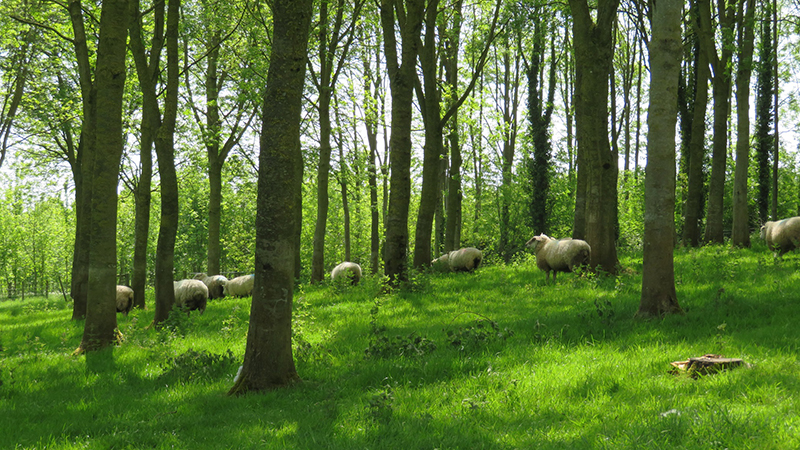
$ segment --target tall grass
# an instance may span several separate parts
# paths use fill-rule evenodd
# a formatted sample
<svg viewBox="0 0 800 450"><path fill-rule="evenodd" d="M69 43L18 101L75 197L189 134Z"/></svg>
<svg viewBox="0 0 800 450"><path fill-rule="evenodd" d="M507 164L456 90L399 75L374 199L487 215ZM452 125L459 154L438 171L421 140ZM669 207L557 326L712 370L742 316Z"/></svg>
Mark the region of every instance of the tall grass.
<svg viewBox="0 0 800 450"><path fill-rule="evenodd" d="M85 357L71 356L81 339L83 323L71 321L70 305L58 300L35 299L0 303L0 381L0 448L112 449L168 448L191 449L375 448L700 449L800 449L799 379L800 255L790 254L777 263L762 245L750 250L733 250L722 247L675 251L677 290L685 315L644 322L632 319L640 300L641 254L622 255L623 274L618 277L561 275L557 284L545 285L543 274L528 257L506 265L485 266L473 274L415 275L405 288L384 295L381 279L367 278L357 287L300 285L296 291L293 332L297 367L304 382L294 388L235 397L225 396L243 356L250 299L213 300L204 315L182 316L161 332L146 328L152 320L152 309L118 317L125 342L108 352L107 365L88 371ZM743 358L751 366L696 378L671 374L670 362L708 353Z"/></svg>

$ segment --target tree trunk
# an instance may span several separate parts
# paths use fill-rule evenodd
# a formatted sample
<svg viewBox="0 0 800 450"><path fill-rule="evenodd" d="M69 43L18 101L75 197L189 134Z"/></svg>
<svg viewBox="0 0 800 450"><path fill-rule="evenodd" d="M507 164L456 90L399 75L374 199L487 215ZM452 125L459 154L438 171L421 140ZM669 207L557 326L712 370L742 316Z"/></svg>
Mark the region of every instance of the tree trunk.
<svg viewBox="0 0 800 450"><path fill-rule="evenodd" d="M368 59L364 57L364 74L365 92L369 93L365 115L365 125L369 150L368 163L368 181L370 192L371 231L370 236L370 266L372 274L378 274L380 266L380 212L378 202L378 192L376 159L378 155L377 142L378 116L378 109L377 100L379 96L380 82L379 71L373 72Z"/></svg>
<svg viewBox="0 0 800 450"><path fill-rule="evenodd" d="M752 70L752 59L754 43L754 0L748 0L739 3L738 48L739 52L736 82L737 100L737 134L736 157L733 202L732 246L750 248L750 235L748 205L748 176L750 153L750 125L749 112L750 82Z"/></svg>
<svg viewBox="0 0 800 450"><path fill-rule="evenodd" d="M648 111L648 142L647 151L648 159L645 178L645 216L642 294L637 317L647 318L682 312L677 300L674 276L673 253L675 188L675 129L677 114L677 95L681 56L681 44L680 31L682 2L678 0L659 0L653 8L652 29L652 38L650 42L650 66L651 70L650 99Z"/></svg>
<svg viewBox="0 0 800 450"><path fill-rule="evenodd" d="M330 107L331 92L323 89L319 96L320 132L320 139L319 160L317 176L317 217L314 234L311 270L311 282L321 282L324 278L325 273L324 262L324 251L329 203L329 198L328 194L331 150L330 136L331 132Z"/></svg>
<svg viewBox="0 0 800 450"><path fill-rule="evenodd" d="M728 68L732 54L733 41L723 42L721 55L717 55L713 40L714 31L712 27L709 0L698 0L698 5L700 16L700 32L701 46L709 57L713 70L713 88L714 110L712 165L709 186L709 193L707 211L707 220L704 241L710 243L722 243L724 239L723 226L723 206L725 175L725 171L727 159L727 141L728 121L730 110L731 73ZM718 15L723 35L730 35L732 40L734 19L734 2L729 2L727 6L727 12L720 10Z"/></svg>
<svg viewBox="0 0 800 450"><path fill-rule="evenodd" d="M72 320L85 319L87 306L89 267L89 257L92 183L91 162L94 156L95 142L95 109L96 95L93 84L93 75L88 53L82 7L80 1L69 2L69 11L74 35L73 42L78 68L79 79L81 90L83 119L80 140L73 170L76 188L76 228L71 277L71 296L74 300Z"/></svg>
<svg viewBox="0 0 800 450"><path fill-rule="evenodd" d="M579 150L579 190L581 173L585 173L585 239L592 248L590 266L615 275L618 268L615 237L617 202L616 187L618 170L617 159L608 141L608 101L610 69L613 55L612 32L619 0L600 0L598 4L597 23L593 22L586 0L570 0L574 23L573 27L576 75L576 134ZM576 223L579 210L576 203ZM576 227L574 235L580 230Z"/></svg>
<svg viewBox="0 0 800 450"><path fill-rule="evenodd" d="M348 198L347 169L346 163L342 146L340 144L339 149L339 161L340 166L339 179L340 189L342 200L343 219L344 242L344 248L345 252L344 261L352 261L351 256L351 225L350 210Z"/></svg>
<svg viewBox="0 0 800 450"><path fill-rule="evenodd" d="M691 123L691 136L688 148L688 186L684 214L683 244L696 248L700 243L700 229L704 205L704 175L703 170L705 155L705 119L708 100L708 80L711 75L707 51L700 49L697 53L694 99L694 104Z"/></svg>
<svg viewBox="0 0 800 450"><path fill-rule="evenodd" d="M342 47L343 37L341 33L343 22L345 2L339 0L335 6L335 16L331 24L328 7L335 2L320 2L318 43L319 75L313 79L319 93L320 142L317 190L317 218L314 232L311 271L311 282L321 282L325 276L324 261L324 253L329 201L328 195L331 151L331 102L343 61L348 57L348 50L354 36L355 21L364 2L361 0L354 3L352 16L353 22L347 28L347 41ZM336 51L342 46L339 58L339 63L335 66L337 56Z"/></svg>
<svg viewBox="0 0 800 450"><path fill-rule="evenodd" d="M779 83L778 58L779 44L777 11L778 7L777 0L772 1L772 26L773 40L772 47L774 54L772 59L773 73L774 78L773 87L773 105L774 111L773 115L774 121L773 152L772 194L771 205L771 216L773 221L778 221L777 212L779 153L780 144L779 121ZM800 208L798 208L798 215L800 215Z"/></svg>
<svg viewBox="0 0 800 450"><path fill-rule="evenodd" d="M774 96L773 83L774 79L773 66L774 50L772 46L773 39L771 27L772 23L771 1L767 6L767 10L760 20L761 30L760 34L761 40L759 47L759 61L757 65L755 125L754 135L755 145L755 160L757 175L757 195L756 199L757 217L757 224L762 224L769 220L770 209L771 171L770 159L773 149L773 137L772 133L773 119L773 106L772 101Z"/></svg>
<svg viewBox="0 0 800 450"><path fill-rule="evenodd" d="M102 7L96 67L96 105L95 150L90 171L93 177L91 198L92 218L90 228L88 295L83 337L78 352L103 349L116 341L116 250L117 190L120 162L123 149L122 103L126 71L125 59L126 55L128 9L127 0L107 0Z"/></svg>
<svg viewBox="0 0 800 450"><path fill-rule="evenodd" d="M162 1L154 5L153 34L149 51L145 50L142 34L142 20L139 0L129 0L131 19L129 23L131 53L135 63L140 89L142 93L142 108L140 154L140 163L142 170L136 190L135 244L133 270L131 286L134 292L134 307L145 309L145 294L147 283L147 254L151 208L152 154L152 148L161 123L161 115L158 104L157 89L161 51L163 47L163 34L165 15L165 5Z"/></svg>
<svg viewBox="0 0 800 450"><path fill-rule="evenodd" d="M140 156L141 172L135 194L135 230L133 267L131 281L131 287L134 293L133 306L145 310L145 296L147 273L147 251L149 236L149 227L151 204L152 165L152 145L153 141L152 132L145 124L146 118L143 110Z"/></svg>
<svg viewBox="0 0 800 450"><path fill-rule="evenodd" d="M292 352L292 309L296 252L296 233L301 224L297 222L297 199L300 195L302 158L300 150L300 126L307 48L312 9L312 0L282 0L273 2L274 22L274 36L263 106L260 147L256 233L255 277L249 327L242 372L229 393L240 394L250 391L269 390L290 385L300 381L294 363Z"/></svg>
<svg viewBox="0 0 800 450"><path fill-rule="evenodd" d="M209 44L208 60L206 72L206 104L207 110L206 121L207 125L205 139L209 179L207 263L206 271L208 275L218 275L220 271L221 248L220 239L222 195L221 189L222 185L221 174L225 156L220 153L221 147L221 124L219 110L218 65L220 37L221 32L217 30L213 35Z"/></svg>
<svg viewBox="0 0 800 450"><path fill-rule="evenodd" d="M158 326L167 319L175 301L173 282L175 277L174 270L174 250L177 232L179 215L178 188L174 157L174 134L177 114L179 70L178 43L178 33L180 0L168 0L166 33L167 67L167 79L163 119L155 140L155 145L161 182L161 216L155 264L155 308L154 323Z"/></svg>
<svg viewBox="0 0 800 450"><path fill-rule="evenodd" d="M392 93L392 109L389 164L391 168L388 211L386 219L385 270L390 282L395 285L407 279L408 255L408 222L411 187L410 173L411 151L411 125L413 110L413 89L421 28L424 9L422 0L381 0L381 24L384 31L384 43L386 58ZM399 20L401 43L401 59L398 61L398 51L395 36L395 7L399 11L405 10L405 20Z"/></svg>
<svg viewBox="0 0 800 450"><path fill-rule="evenodd" d="M526 161L530 183L530 226L537 233L548 233L550 173L551 169L551 145L549 139L549 130L554 103L556 81L555 75L557 60L555 56L555 42L552 43L549 73L549 84L546 100L544 94L544 80L540 80L541 65L545 62L545 42L546 32L538 20L534 26L534 44L530 65L527 69L528 91L528 111L531 130L531 139L533 146L533 156ZM547 12L539 10L537 14L541 21L546 21Z"/></svg>
<svg viewBox="0 0 800 450"><path fill-rule="evenodd" d="M439 184L440 162L443 151L443 134L441 120L439 82L437 74L436 24L439 0L429 0L426 11L424 44L420 50L419 59L423 74L423 82L424 94L419 90L418 96L424 118L425 137L420 200L416 223L414 257L413 266L417 268L428 266L432 260L431 243L431 238L434 214L439 197Z"/></svg>

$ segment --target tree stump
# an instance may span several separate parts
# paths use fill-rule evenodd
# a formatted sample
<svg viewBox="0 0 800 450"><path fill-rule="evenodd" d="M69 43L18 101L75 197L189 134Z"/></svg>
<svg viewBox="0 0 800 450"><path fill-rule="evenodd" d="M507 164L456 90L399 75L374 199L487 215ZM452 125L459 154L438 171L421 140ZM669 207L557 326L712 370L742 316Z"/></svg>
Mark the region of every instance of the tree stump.
<svg viewBox="0 0 800 450"><path fill-rule="evenodd" d="M711 374L745 365L744 360L737 358L727 358L720 355L707 354L703 356L691 358L685 361L679 361L671 362L671 365L676 368L671 371L676 374L684 372L692 376Z"/></svg>

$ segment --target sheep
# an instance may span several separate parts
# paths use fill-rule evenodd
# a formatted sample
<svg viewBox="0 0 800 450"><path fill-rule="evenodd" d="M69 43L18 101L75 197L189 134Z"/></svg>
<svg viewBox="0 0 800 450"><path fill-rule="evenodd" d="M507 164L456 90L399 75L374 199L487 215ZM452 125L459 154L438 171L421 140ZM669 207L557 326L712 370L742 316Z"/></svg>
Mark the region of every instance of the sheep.
<svg viewBox="0 0 800 450"><path fill-rule="evenodd" d="M444 271L473 271L478 268L482 260L482 253L479 249L472 247L467 247L447 253L438 258L434 259L431 264L435 270Z"/></svg>
<svg viewBox="0 0 800 450"><path fill-rule="evenodd" d="M194 310L199 310L202 315L205 310L209 294L207 286L201 280L187 279L174 282L175 305L182 309L184 309L188 312Z"/></svg>
<svg viewBox="0 0 800 450"><path fill-rule="evenodd" d="M253 274L247 275L236 277L227 281L227 282L223 287L223 295L230 295L236 297L243 297L252 296L252 292L254 283L254 276Z"/></svg>
<svg viewBox="0 0 800 450"><path fill-rule="evenodd" d="M202 282L207 286L209 293L209 299L223 298L225 296L224 287L227 284L228 280L225 276L219 275L215 275L209 276L204 273L199 273L193 279L204 281Z"/></svg>
<svg viewBox="0 0 800 450"><path fill-rule="evenodd" d="M132 288L126 286L118 285L116 287L116 312L122 312L126 317L133 306L133 299L134 297Z"/></svg>
<svg viewBox="0 0 800 450"><path fill-rule="evenodd" d="M526 247L531 248L535 254L538 268L546 273L546 282L549 281L550 272L553 271L553 281L555 284L557 272L572 272L578 266L588 264L590 259L591 249L588 243L582 240L567 238L555 240L543 234L539 236L535 236L526 243Z"/></svg>
<svg viewBox="0 0 800 450"><path fill-rule="evenodd" d="M359 264L351 262L342 262L333 269L331 273L331 280L333 281L344 278L350 279L351 284L355 285L359 283L362 276L362 270Z"/></svg>
<svg viewBox="0 0 800 450"><path fill-rule="evenodd" d="M440 272L449 272L450 270L449 257L450 253L446 253L441 256L432 260L431 266L435 271Z"/></svg>
<svg viewBox="0 0 800 450"><path fill-rule="evenodd" d="M769 249L774 251L778 251L778 257L780 258L786 253L796 248L800 247L800 217L792 217L777 221L768 221L761 227L760 234L761 239L764 239Z"/></svg>

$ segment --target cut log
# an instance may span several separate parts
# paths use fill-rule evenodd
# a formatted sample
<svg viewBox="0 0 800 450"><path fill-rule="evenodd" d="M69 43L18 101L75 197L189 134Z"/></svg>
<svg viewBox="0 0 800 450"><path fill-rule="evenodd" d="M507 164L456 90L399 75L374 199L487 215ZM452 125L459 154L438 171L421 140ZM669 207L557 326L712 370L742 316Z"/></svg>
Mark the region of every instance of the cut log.
<svg viewBox="0 0 800 450"><path fill-rule="evenodd" d="M685 372L693 376L714 373L724 370L727 370L741 366L746 364L743 360L738 358L727 358L720 355L708 354L703 356L691 358L685 361L675 361L670 364L677 369L673 373Z"/></svg>

